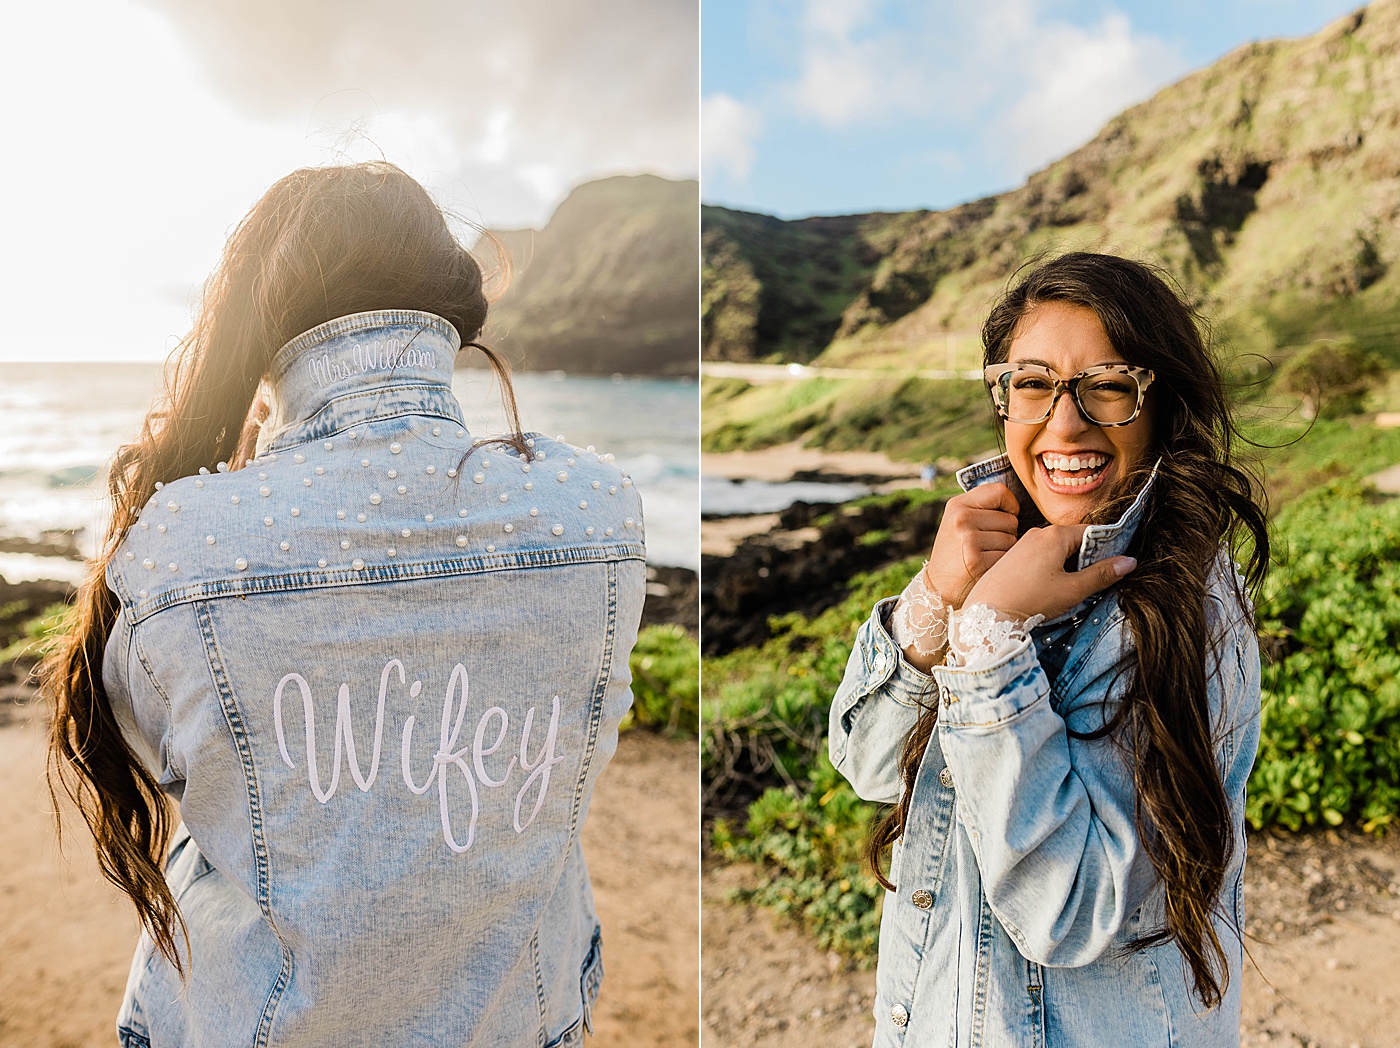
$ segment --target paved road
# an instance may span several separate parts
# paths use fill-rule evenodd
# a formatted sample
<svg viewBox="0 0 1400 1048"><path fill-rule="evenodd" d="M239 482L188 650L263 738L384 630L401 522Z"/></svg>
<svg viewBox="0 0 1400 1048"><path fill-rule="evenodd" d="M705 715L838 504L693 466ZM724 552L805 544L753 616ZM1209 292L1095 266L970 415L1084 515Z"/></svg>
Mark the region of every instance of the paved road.
<svg viewBox="0 0 1400 1048"><path fill-rule="evenodd" d="M874 369L821 367L798 364L777 365L773 364L753 364L704 361L701 365L701 375L716 378L740 378L754 384L804 380L818 377L848 379L872 379L913 374L917 377L927 379L957 379L982 382L982 371L975 370L920 369L912 372L896 368Z"/></svg>

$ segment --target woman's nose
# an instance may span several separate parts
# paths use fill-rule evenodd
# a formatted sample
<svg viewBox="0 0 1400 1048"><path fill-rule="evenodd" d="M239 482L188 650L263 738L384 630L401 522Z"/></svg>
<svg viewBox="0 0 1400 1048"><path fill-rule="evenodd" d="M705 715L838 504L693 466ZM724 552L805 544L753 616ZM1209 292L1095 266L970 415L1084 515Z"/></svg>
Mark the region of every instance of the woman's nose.
<svg viewBox="0 0 1400 1048"><path fill-rule="evenodd" d="M1057 436L1068 439L1079 436L1092 425L1083 418L1073 397L1068 390L1062 390L1055 400L1050 417L1046 423L1048 430Z"/></svg>

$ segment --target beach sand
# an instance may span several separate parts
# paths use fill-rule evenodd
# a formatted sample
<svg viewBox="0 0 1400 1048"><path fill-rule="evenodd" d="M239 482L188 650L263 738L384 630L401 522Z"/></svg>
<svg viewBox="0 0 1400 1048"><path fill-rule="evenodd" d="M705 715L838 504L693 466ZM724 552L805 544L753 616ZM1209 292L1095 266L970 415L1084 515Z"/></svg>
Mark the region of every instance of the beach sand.
<svg viewBox="0 0 1400 1048"><path fill-rule="evenodd" d="M863 478L877 493L918 485L919 465L892 460L880 452L836 451L805 447L794 442L759 450L701 454L701 472L704 476L781 483L791 481L800 472L807 479L840 480L853 477ZM771 531L779 522L775 512L703 519L701 523L701 551L703 555L729 556L745 538Z"/></svg>
<svg viewBox="0 0 1400 1048"><path fill-rule="evenodd" d="M919 464L896 461L879 452L857 451L835 451L805 447L795 442L752 451L710 452L701 454L701 475L779 482L790 480L798 473L823 473L835 476L853 476L892 479L918 479Z"/></svg>
<svg viewBox="0 0 1400 1048"><path fill-rule="evenodd" d="M100 878L85 827L71 819L61 854L55 840L43 778L43 717L39 707L0 702L0 834L6 845L0 852L0 1045L28 1048L105 1048L115 1043L114 1023L138 928L129 905ZM616 758L601 778L583 836L604 934L606 975L595 1016L595 1044L625 1048L697 1045L698 1029L698 755L695 741L670 741L640 730L623 735Z"/></svg>

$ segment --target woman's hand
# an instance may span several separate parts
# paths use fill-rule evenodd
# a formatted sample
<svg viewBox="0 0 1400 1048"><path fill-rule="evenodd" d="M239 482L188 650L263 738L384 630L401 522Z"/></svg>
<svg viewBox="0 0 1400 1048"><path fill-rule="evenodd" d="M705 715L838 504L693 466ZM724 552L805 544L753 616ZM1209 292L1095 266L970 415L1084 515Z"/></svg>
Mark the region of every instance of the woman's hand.
<svg viewBox="0 0 1400 1048"><path fill-rule="evenodd" d="M1112 585L1137 566L1135 558L1123 556L1106 559L1079 571L1067 572L1064 567L1067 559L1079 549L1085 525L1057 525L1030 530L982 574L967 596L966 604L983 604L1007 616L1024 620L1038 614L1051 619L1071 609L1090 596Z"/></svg>
<svg viewBox="0 0 1400 1048"><path fill-rule="evenodd" d="M927 585L951 607L961 607L978 580L1016 544L1018 503L1008 487L1001 483L987 483L947 500L930 556L924 569Z"/></svg>

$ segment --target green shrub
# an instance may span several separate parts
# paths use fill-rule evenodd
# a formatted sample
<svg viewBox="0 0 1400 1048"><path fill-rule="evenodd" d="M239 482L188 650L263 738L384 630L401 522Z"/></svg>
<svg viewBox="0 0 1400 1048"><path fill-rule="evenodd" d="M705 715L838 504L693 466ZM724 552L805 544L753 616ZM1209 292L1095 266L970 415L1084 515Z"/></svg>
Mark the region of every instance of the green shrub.
<svg viewBox="0 0 1400 1048"><path fill-rule="evenodd" d="M755 796L769 783L807 790L806 784L825 752L827 716L832 696L840 682L857 629L877 599L900 592L919 567L923 558L910 558L879 571L857 575L848 582L848 596L813 619L794 613L769 620L773 635L762 647L742 649L704 661L705 711L702 740L702 773L710 797Z"/></svg>
<svg viewBox="0 0 1400 1048"><path fill-rule="evenodd" d="M876 950L883 889L864 867L862 855L875 807L860 800L822 752L804 791L771 788L750 806L745 835L735 836L723 821L717 823L711 840L720 856L761 864L767 874L757 887L734 892L736 900L765 906L798 919L817 939L821 947L853 956L867 964L873 962Z"/></svg>
<svg viewBox="0 0 1400 1048"><path fill-rule="evenodd" d="M1341 479L1321 487L1291 504L1276 520L1275 559L1258 610L1266 648L1274 648L1276 659L1264 665L1262 739L1248 798L1248 818L1256 828L1275 823L1296 830L1304 826L1358 819L1371 831L1386 826L1400 809L1400 500L1378 501L1354 479Z"/></svg>
<svg viewBox="0 0 1400 1048"><path fill-rule="evenodd" d="M45 608L41 614L25 622L20 628L20 637L0 651L0 665L5 665L16 661L35 662L47 655L59 638L65 634L69 626L71 605L56 603ZM22 602L15 602L0 610L8 610L16 607Z"/></svg>
<svg viewBox="0 0 1400 1048"><path fill-rule="evenodd" d="M1385 363L1375 354L1358 346L1353 339L1316 341L1290 359L1280 370L1276 380L1281 388L1304 398L1304 417L1338 418L1360 412L1367 393L1385 383L1386 376Z"/></svg>
<svg viewBox="0 0 1400 1048"><path fill-rule="evenodd" d="M623 730L639 725L674 736L694 737L698 734L699 692L699 648L697 640L676 623L645 627L640 633L631 657L633 707L623 719Z"/></svg>
<svg viewBox="0 0 1400 1048"><path fill-rule="evenodd" d="M826 751L827 715L858 628L878 598L898 593L923 562L918 556L849 580L847 597L812 620L795 613L770 620L774 635L763 645L704 660L705 712L702 741L702 770L708 796L721 800L758 796L747 808L747 825L738 832L724 820L717 820L710 840L720 857L755 862L763 868L765 876L756 888L734 893L738 900L766 906L799 920L823 946L870 964L875 956L882 889L862 864L862 848L877 806L861 801L831 764Z"/></svg>

